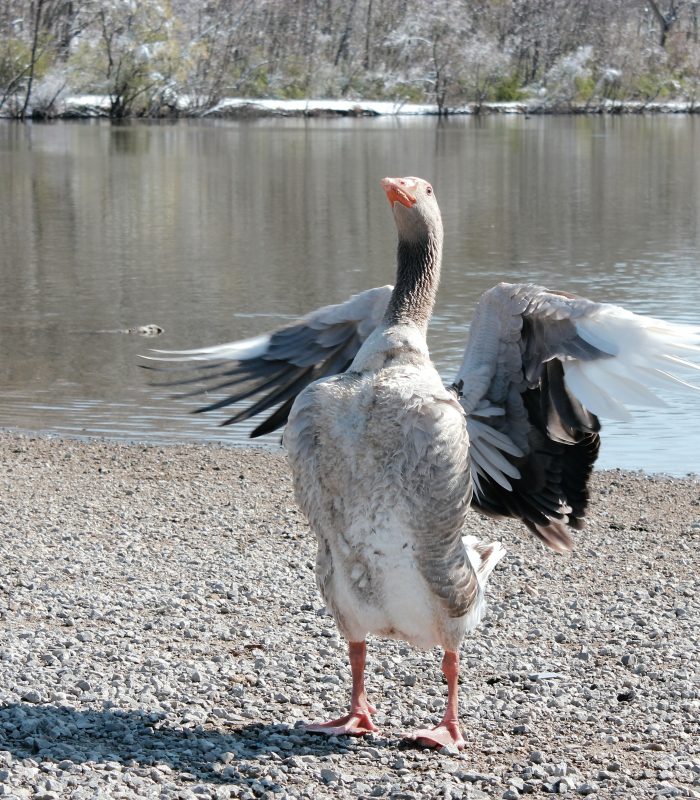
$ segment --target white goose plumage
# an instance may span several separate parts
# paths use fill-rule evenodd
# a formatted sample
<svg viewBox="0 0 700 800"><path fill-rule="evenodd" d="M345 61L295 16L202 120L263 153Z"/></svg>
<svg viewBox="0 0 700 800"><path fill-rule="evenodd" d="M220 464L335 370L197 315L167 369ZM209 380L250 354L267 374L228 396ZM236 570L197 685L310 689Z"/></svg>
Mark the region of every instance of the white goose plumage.
<svg viewBox="0 0 700 800"><path fill-rule="evenodd" d="M572 546L567 528L580 528L588 501L587 484L599 447L599 416L627 418L626 404L655 405L663 403L650 387L672 383L689 386L671 372L678 367L700 369L685 356L700 354L700 328L672 324L532 285L500 284L484 294L477 306L462 364L451 388L445 388L429 357L425 336L439 280L443 225L431 185L419 178L383 179L399 233L397 285L374 288L343 303L315 310L295 324L249 340L189 351L156 351L157 369L201 362L196 376L181 383L206 383L206 390L233 390L202 412L253 399L225 425L276 409L253 431L256 436L287 424L284 440L289 452L297 499L318 539L317 576L319 588L349 646L353 683L350 712L339 719L307 726L312 732L361 734L375 729L364 688L365 639L368 633L404 639L418 647L442 646L449 696L444 718L435 728L419 730L409 737L423 744L464 746L457 715L458 650L462 637L480 621L486 580L504 552L500 543L483 544L472 537L461 539L462 525L470 504L490 515L517 517L550 548L564 552Z"/></svg>

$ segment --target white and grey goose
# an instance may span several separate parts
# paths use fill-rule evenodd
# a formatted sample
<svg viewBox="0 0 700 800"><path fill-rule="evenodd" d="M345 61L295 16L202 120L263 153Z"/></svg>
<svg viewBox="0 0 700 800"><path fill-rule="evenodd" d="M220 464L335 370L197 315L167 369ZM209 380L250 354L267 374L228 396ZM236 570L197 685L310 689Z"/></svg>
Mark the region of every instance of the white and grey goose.
<svg viewBox="0 0 700 800"><path fill-rule="evenodd" d="M689 386L668 371L676 367L700 368L683 357L700 353L700 328L673 324L531 285L501 284L486 292L478 302L462 364L451 388L447 390L430 360L425 336L439 281L443 234L440 211L431 185L420 178L384 178L382 182L398 229L397 285L370 289L343 303L315 310L296 323L251 340L188 351L157 351L158 368L200 362L197 376L178 383L198 382L197 391L228 390L226 397L199 410L205 411L253 399L224 425L275 409L251 435L262 435L288 422L284 437L293 472L296 497L318 539L317 580L322 595L349 647L352 678L351 709L339 719L307 726L310 731L332 734L361 734L375 730L364 686L365 640L368 633L402 639L420 648L441 646L449 697L442 722L408 736L426 746L465 745L458 721L458 650L463 636L477 624L482 612L486 580L505 551L499 543L484 544L460 533L470 505L490 515L517 517L552 550L567 551L572 545L567 528L581 528L588 499L587 483L599 448L599 416L626 418L625 404L662 405L649 387L667 383Z"/></svg>

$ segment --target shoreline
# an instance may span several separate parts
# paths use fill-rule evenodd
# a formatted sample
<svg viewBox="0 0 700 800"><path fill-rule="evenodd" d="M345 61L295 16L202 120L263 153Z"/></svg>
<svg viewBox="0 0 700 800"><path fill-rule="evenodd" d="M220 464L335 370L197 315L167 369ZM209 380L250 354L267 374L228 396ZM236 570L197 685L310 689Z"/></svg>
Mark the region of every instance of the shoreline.
<svg viewBox="0 0 700 800"><path fill-rule="evenodd" d="M55 442L113 445L117 447L167 448L187 448L220 449L224 451L266 453L286 459L286 450L281 441L281 430L279 442L267 441L265 436L260 439L245 438L241 441L221 438L179 438L175 437L162 439L119 436L101 435L63 431L41 430L7 427L0 426L0 439L4 436L10 437L44 440ZM608 474L644 478L655 481L682 481L697 482L700 491L700 473L691 470L681 473L674 473L661 471L651 472L641 467L599 466L595 463L592 475L597 476Z"/></svg>
<svg viewBox="0 0 700 800"><path fill-rule="evenodd" d="M261 98L224 98L210 108L201 108L187 98L178 98L167 105L163 105L147 114L134 114L116 118L120 120L227 119L248 119L293 117L308 118L346 118L434 116L439 117L472 116L500 114L525 116L679 114L692 115L700 113L700 103L693 101L611 101L596 103L546 103L540 100L472 103L456 107L440 108L433 104L418 104L389 101L322 99L280 100ZM110 97L102 95L67 96L60 101L54 111L27 117L35 121L94 119L110 119ZM0 119L13 120L12 114L0 109Z"/></svg>
<svg viewBox="0 0 700 800"><path fill-rule="evenodd" d="M163 445L75 439L0 431L0 571L0 613L5 635L0 654L0 767L11 796L82 797L96 792L123 797L391 797L458 797L477 800L553 792L604 798L700 797L700 743L696 735L700 706L700 592L700 480L612 470L593 473L590 515L570 557L547 552L517 523L470 515L464 532L503 542L508 552L489 581L485 621L462 647L460 711L467 747L459 755L402 747L399 732L439 718L444 700L437 650L422 653L395 641L369 639L368 688L382 733L367 739L328 739L303 733L298 723L338 712L347 702L349 675L344 645L323 608L314 580L315 543L295 503L285 454L213 443Z"/></svg>

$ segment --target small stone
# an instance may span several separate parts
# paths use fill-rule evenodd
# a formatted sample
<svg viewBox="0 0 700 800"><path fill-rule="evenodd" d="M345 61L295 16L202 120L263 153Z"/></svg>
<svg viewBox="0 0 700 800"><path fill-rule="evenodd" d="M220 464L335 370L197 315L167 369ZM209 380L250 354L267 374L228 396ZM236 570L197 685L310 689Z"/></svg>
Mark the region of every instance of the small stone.
<svg viewBox="0 0 700 800"><path fill-rule="evenodd" d="M582 795L586 796L594 793L598 790L593 784L585 783L581 783L577 788L577 792Z"/></svg>
<svg viewBox="0 0 700 800"><path fill-rule="evenodd" d="M633 654L624 654L621 659L621 663L625 666L632 667L636 665L637 661L637 657Z"/></svg>
<svg viewBox="0 0 700 800"><path fill-rule="evenodd" d="M320 772L320 776L324 783L328 784L332 783L336 783L340 781L340 773L334 770L326 768L322 768Z"/></svg>
<svg viewBox="0 0 700 800"><path fill-rule="evenodd" d="M532 751L528 759L530 763L539 764L543 763L543 754L539 751Z"/></svg>
<svg viewBox="0 0 700 800"><path fill-rule="evenodd" d="M520 795L518 791L513 788L509 788L511 789L506 790L502 795L503 800L519 800Z"/></svg>
<svg viewBox="0 0 700 800"><path fill-rule="evenodd" d="M557 673L549 671L542 671L544 672L532 673L528 675L529 680L534 681L542 681L547 680L560 679L564 677L561 673Z"/></svg>
<svg viewBox="0 0 700 800"><path fill-rule="evenodd" d="M42 702L42 697L40 693L34 690L30 690L21 696L21 699L27 703L38 704Z"/></svg>

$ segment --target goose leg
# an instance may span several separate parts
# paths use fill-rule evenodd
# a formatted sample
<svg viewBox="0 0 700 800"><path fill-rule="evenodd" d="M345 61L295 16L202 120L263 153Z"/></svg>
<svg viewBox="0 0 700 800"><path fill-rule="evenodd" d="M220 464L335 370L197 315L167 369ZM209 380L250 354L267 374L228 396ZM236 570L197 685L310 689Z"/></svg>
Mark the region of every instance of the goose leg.
<svg viewBox="0 0 700 800"><path fill-rule="evenodd" d="M318 733L329 735L353 735L360 736L377 730L370 716L377 710L367 701L364 683L364 675L366 655L366 643L362 642L349 642L349 655L352 677L352 689L350 710L348 714L340 718L326 722L309 724L304 727L307 732Z"/></svg>
<svg viewBox="0 0 700 800"><path fill-rule="evenodd" d="M458 693L459 659L458 653L454 651L445 651L442 663L442 669L448 684L448 692L447 705L442 721L432 729L420 729L405 737L405 738L422 746L434 747L455 746L461 750L466 745L460 729L458 717Z"/></svg>

